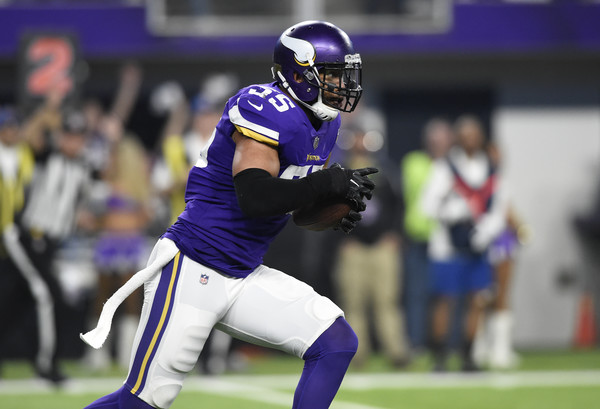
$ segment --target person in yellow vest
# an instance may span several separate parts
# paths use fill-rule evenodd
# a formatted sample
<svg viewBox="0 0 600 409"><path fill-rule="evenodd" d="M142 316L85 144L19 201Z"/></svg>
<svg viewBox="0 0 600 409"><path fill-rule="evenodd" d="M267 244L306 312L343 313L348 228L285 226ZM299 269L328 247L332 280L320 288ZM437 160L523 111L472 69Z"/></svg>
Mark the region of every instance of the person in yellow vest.
<svg viewBox="0 0 600 409"><path fill-rule="evenodd" d="M25 199L25 187L32 179L34 167L34 160L32 152L27 144L21 140L19 124L15 112L10 108L0 108L0 198L1 202L0 211L0 231L4 233L9 228L14 224L16 214L23 208Z"/></svg>
<svg viewBox="0 0 600 409"><path fill-rule="evenodd" d="M30 311L28 305L33 298L37 325L37 349L33 365L38 376L56 382L64 379L55 366L54 358L56 349L56 335L53 298L48 284L28 256L21 242L17 225L26 202L26 190L33 177L35 164L33 152L23 139L19 122L15 111L10 108L0 108L0 231L2 235L0 245L0 325L2 329L0 337L0 351L5 351L4 343L15 327L21 325L25 314Z"/></svg>
<svg viewBox="0 0 600 409"><path fill-rule="evenodd" d="M440 118L433 118L428 121L424 127L423 134L424 149L412 151L405 155L401 163L401 172L405 210L404 217L404 233L405 239L403 244L405 280L405 306L407 333L412 346L416 350L424 349L427 343L429 323L430 284L427 248L429 237L435 226L435 222L424 214L421 208L420 202L423 189L429 179L432 161L445 155L452 144L454 139L450 122Z"/></svg>

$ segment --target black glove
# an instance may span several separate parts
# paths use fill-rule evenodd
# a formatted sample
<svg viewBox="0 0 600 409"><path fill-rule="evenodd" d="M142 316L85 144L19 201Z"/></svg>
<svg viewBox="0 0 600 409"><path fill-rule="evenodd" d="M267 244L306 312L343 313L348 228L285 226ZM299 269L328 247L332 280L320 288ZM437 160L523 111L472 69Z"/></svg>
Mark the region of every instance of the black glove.
<svg viewBox="0 0 600 409"><path fill-rule="evenodd" d="M345 198L351 203L353 210L360 212L366 210L366 205L363 200L363 198L371 199L373 190L376 184L366 176L379 172L377 168L344 169L337 163L333 163L329 169L331 171L334 185L334 193Z"/></svg>
<svg viewBox="0 0 600 409"><path fill-rule="evenodd" d="M357 211L351 210L348 215L343 218L342 219L337 227L334 228L334 230L341 230L345 233L348 234L355 228L357 224L362 218L361 214Z"/></svg>

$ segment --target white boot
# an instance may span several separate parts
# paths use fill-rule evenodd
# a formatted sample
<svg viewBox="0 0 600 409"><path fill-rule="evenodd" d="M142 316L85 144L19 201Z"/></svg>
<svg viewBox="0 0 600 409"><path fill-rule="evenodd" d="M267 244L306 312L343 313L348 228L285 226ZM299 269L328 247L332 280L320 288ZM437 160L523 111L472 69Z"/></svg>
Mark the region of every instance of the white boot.
<svg viewBox="0 0 600 409"><path fill-rule="evenodd" d="M138 317L133 315L124 315L119 321L117 348L117 361L120 367L128 370L132 353L132 348L134 341L139 321Z"/></svg>
<svg viewBox="0 0 600 409"><path fill-rule="evenodd" d="M490 319L490 326L492 337L492 345L489 357L489 363L492 368L501 369L506 369L515 368L519 362L519 358L512 348L512 327L513 325L512 314L509 310L504 310L493 313Z"/></svg>

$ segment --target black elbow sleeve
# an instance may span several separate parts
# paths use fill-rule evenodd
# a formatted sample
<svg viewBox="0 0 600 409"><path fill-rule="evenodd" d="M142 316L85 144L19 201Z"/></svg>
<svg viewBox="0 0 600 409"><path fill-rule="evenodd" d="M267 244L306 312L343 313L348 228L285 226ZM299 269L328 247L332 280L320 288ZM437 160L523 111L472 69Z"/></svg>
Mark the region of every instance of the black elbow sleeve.
<svg viewBox="0 0 600 409"><path fill-rule="evenodd" d="M258 217L265 216L267 212L265 201L262 190L261 185L267 182L272 176L266 170L255 168L251 168L240 172L234 176L234 183L238 204L243 213L249 217Z"/></svg>
<svg viewBox="0 0 600 409"><path fill-rule="evenodd" d="M332 178L327 171L318 171L304 178L289 180L277 178L270 175L265 169L251 168L242 171L234 176L234 184L238 203L243 213L249 217L264 217L284 214L309 204L321 198L328 196L331 190Z"/></svg>

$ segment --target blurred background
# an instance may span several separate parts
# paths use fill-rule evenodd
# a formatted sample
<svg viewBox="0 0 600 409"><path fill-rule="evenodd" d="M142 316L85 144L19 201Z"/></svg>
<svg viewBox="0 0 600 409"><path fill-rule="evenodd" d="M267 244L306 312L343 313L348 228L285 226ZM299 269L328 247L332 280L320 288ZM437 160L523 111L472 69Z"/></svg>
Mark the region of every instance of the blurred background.
<svg viewBox="0 0 600 409"><path fill-rule="evenodd" d="M77 335L92 327L104 300L144 262L152 245L177 214L187 173L220 116L226 100L247 84L271 82L272 49L282 30L299 21L315 18L330 21L348 32L363 60L363 98L360 109L347 117L333 158L352 164L354 150L367 151L368 161L380 164L390 191L377 198L383 225L348 236L332 231L317 233L299 229L290 223L268 253L265 263L302 279L337 302L345 305L343 281L360 282L365 293L371 280L390 280L396 291L385 309L397 309L397 342L387 341L375 302L365 301L366 330L376 356L389 358L394 370L406 369L428 353L430 282L426 275L428 229L407 225L407 211L418 204L430 161L441 155L432 151L429 133L436 122L448 125L447 133L456 133L455 121L466 114L480 122L482 138L501 153L500 172L517 222L513 224L516 242L509 256L512 273L503 288L512 319L511 346L526 359L528 351L588 350L592 368L600 369L597 332L600 309L600 1L584 0L285 0L252 2L237 0L1 0L0 5L0 129L18 127L22 143L30 144L40 173L49 175L48 154L60 151L60 135L81 134L85 145L76 154L86 165L87 172L73 197L73 212L62 221L74 227L61 235L41 230L55 250L45 258L57 313L57 359L82 362L77 377L104 371L112 359L125 366L141 300L136 299L120 313L123 322L116 332L125 346L116 341L100 356L92 356ZM2 366L34 360L39 343L36 306L23 280L17 318L14 306L3 304L0 316L10 324L2 337ZM385 242L387 246L375 260L392 255L392 278L376 278L367 267L355 277L343 277L343 255L360 245L370 248ZM242 371L267 352L215 336L215 362L204 365L204 372ZM25 216L30 194L22 207L15 206L13 217L23 236L39 227ZM424 156L422 173L409 175L407 156L420 151ZM7 266L3 268L3 294L17 293ZM460 330L452 330L450 345L460 344ZM27 251L40 254L34 233ZM85 117L81 126L73 125L73 112ZM515 361L505 367L519 368Z"/></svg>

